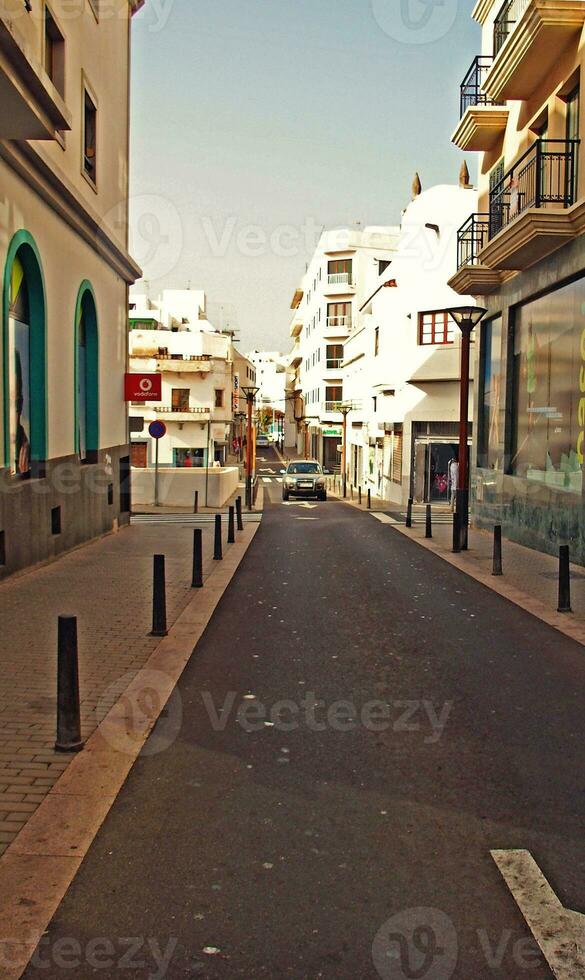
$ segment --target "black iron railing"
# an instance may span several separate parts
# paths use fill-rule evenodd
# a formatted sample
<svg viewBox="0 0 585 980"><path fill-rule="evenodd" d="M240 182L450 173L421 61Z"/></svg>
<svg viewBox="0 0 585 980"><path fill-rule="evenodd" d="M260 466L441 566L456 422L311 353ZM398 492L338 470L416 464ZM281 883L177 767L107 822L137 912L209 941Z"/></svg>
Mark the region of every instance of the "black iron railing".
<svg viewBox="0 0 585 980"><path fill-rule="evenodd" d="M478 55L473 61L460 87L460 114L461 119L469 107L483 105L492 105L496 104L486 93L482 92L482 85L493 61L492 55Z"/></svg>
<svg viewBox="0 0 585 980"><path fill-rule="evenodd" d="M480 214L471 215L458 231L458 269L465 266L478 264L478 254L488 241L489 233L489 214Z"/></svg>
<svg viewBox="0 0 585 980"><path fill-rule="evenodd" d="M490 192L489 217L489 237L491 238L515 218L529 208L539 208L551 205L569 207L576 200L576 169L579 140L543 140L539 139L524 153L514 165L493 187Z"/></svg>
<svg viewBox="0 0 585 980"><path fill-rule="evenodd" d="M532 0L506 0L496 16L494 23L493 34L493 45L494 57L498 54L518 21Z"/></svg>

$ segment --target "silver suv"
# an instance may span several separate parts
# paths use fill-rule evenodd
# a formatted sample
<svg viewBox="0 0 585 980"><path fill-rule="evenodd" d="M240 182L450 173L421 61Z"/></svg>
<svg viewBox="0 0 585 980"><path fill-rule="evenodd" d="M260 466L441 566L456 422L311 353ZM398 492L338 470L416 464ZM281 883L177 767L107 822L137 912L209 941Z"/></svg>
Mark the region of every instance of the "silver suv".
<svg viewBox="0 0 585 980"><path fill-rule="evenodd" d="M290 461L286 470L280 471L284 474L282 496L284 501L288 500L290 496L314 496L323 501L327 500L327 495L324 471L317 460L303 460Z"/></svg>

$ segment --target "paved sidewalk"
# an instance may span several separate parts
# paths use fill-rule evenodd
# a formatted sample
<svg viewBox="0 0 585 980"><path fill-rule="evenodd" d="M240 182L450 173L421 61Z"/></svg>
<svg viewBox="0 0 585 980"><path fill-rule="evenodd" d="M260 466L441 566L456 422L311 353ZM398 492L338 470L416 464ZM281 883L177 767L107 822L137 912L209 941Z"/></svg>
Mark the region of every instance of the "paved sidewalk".
<svg viewBox="0 0 585 980"><path fill-rule="evenodd" d="M165 526L134 526L75 550L45 566L0 583L0 855L9 846L72 759L55 752L56 654L57 616L62 613L78 615L82 723L83 737L87 738L161 641L148 635L151 626L152 554L166 554L167 612L169 627L177 618L194 594L190 589L193 529L169 524ZM203 530L204 572L213 567L213 529L210 525ZM228 526L224 521L224 542Z"/></svg>
<svg viewBox="0 0 585 980"><path fill-rule="evenodd" d="M578 565L571 565L571 595L572 613L558 613L558 558L534 550L503 538L503 577L492 576L493 550L493 536L489 531L471 527L469 533L469 551L456 554L452 553L452 520L444 508L434 508L433 539L425 540L425 507L415 507L413 513L413 528L406 528L403 520L397 521L397 515L403 511L399 506L373 497L371 512L380 520L419 543L480 582L577 641L585 645L585 569ZM365 495L360 508L356 497L349 499L349 489L346 504L363 510L367 509Z"/></svg>

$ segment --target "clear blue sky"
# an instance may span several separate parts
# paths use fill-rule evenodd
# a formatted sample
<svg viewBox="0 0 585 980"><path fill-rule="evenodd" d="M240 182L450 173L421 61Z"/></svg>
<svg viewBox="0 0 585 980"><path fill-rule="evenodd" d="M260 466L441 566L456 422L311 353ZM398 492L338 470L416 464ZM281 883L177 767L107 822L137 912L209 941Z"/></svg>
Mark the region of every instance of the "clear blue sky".
<svg viewBox="0 0 585 980"><path fill-rule="evenodd" d="M479 48L479 26L471 21L469 4L449 0L341 0L149 0L133 24L133 59L131 187L134 254L142 264L153 296L161 287L206 289L212 314L238 329L241 348L289 349L290 298L308 260L313 227L398 223L401 209L408 203L413 172L418 169L423 186L456 181L463 155L449 143L458 118L459 83ZM477 166L472 153L467 161L474 180Z"/></svg>

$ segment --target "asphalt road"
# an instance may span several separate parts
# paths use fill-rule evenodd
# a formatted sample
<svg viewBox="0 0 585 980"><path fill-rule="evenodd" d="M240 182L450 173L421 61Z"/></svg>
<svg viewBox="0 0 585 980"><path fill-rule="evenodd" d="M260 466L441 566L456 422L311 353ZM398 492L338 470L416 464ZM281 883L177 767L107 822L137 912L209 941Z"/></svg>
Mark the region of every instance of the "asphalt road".
<svg viewBox="0 0 585 980"><path fill-rule="evenodd" d="M182 725L164 752L140 757L53 921L27 978L104 977L304 978L468 980L553 977L489 853L491 848L528 848L566 906L585 907L584 819L585 655L582 648L369 516L332 500L309 507L283 503L275 475L262 525L179 683ZM177 712L178 697L157 729L164 736ZM225 704L226 718L212 721Z"/></svg>

